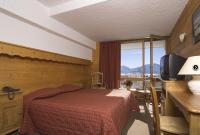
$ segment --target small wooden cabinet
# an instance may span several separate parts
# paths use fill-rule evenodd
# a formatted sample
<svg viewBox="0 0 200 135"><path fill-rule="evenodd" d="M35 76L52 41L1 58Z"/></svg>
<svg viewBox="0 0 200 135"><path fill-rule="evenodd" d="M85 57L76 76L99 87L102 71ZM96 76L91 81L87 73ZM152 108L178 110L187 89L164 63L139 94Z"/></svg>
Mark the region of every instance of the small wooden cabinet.
<svg viewBox="0 0 200 135"><path fill-rule="evenodd" d="M15 95L14 99L10 100L8 98L8 94L1 92L0 93L0 135L4 135L18 129L20 126L22 115L22 92L20 91L18 92L16 92Z"/></svg>

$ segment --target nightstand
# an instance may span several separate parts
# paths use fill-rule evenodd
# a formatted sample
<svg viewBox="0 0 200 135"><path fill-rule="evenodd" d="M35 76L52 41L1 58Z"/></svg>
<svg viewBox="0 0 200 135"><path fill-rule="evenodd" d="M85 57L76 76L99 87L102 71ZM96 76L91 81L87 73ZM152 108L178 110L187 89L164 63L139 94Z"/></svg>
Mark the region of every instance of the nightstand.
<svg viewBox="0 0 200 135"><path fill-rule="evenodd" d="M4 135L11 132L16 130L19 129L21 121L22 115L22 92L20 91L16 92L15 91L15 96L13 100L8 99L8 94L6 93L0 92L0 135Z"/></svg>

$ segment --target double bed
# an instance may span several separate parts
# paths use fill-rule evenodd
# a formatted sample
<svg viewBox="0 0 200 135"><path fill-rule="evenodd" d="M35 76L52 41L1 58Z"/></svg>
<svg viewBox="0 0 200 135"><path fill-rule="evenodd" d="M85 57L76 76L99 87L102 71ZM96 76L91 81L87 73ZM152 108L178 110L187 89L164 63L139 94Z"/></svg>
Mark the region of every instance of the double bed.
<svg viewBox="0 0 200 135"><path fill-rule="evenodd" d="M127 121L131 111L138 111L139 109L134 97L134 96L131 92L123 90L96 89L84 89L77 86L71 85L64 85L57 88L47 88L38 90L24 97L23 119L22 126L20 130L20 134L32 134L37 133L43 135L120 135L123 128Z"/></svg>

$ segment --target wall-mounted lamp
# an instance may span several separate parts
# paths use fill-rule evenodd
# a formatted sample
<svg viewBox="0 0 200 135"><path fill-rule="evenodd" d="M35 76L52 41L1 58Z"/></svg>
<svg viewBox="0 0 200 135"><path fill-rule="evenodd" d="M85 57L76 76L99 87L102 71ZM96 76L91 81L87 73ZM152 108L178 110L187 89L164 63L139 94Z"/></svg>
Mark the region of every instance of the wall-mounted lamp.
<svg viewBox="0 0 200 135"><path fill-rule="evenodd" d="M180 41L181 43L185 41L184 40L186 35L185 31L183 34L182 32L179 36Z"/></svg>

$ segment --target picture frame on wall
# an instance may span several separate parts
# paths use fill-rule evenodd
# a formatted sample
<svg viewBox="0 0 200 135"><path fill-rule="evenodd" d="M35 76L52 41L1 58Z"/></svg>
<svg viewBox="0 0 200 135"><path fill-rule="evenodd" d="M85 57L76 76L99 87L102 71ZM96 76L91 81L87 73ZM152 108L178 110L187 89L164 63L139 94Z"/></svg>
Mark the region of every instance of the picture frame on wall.
<svg viewBox="0 0 200 135"><path fill-rule="evenodd" d="M192 30L193 32L192 31L193 35L193 40L194 44L195 44L200 41L200 5L195 11L193 14L192 19Z"/></svg>

